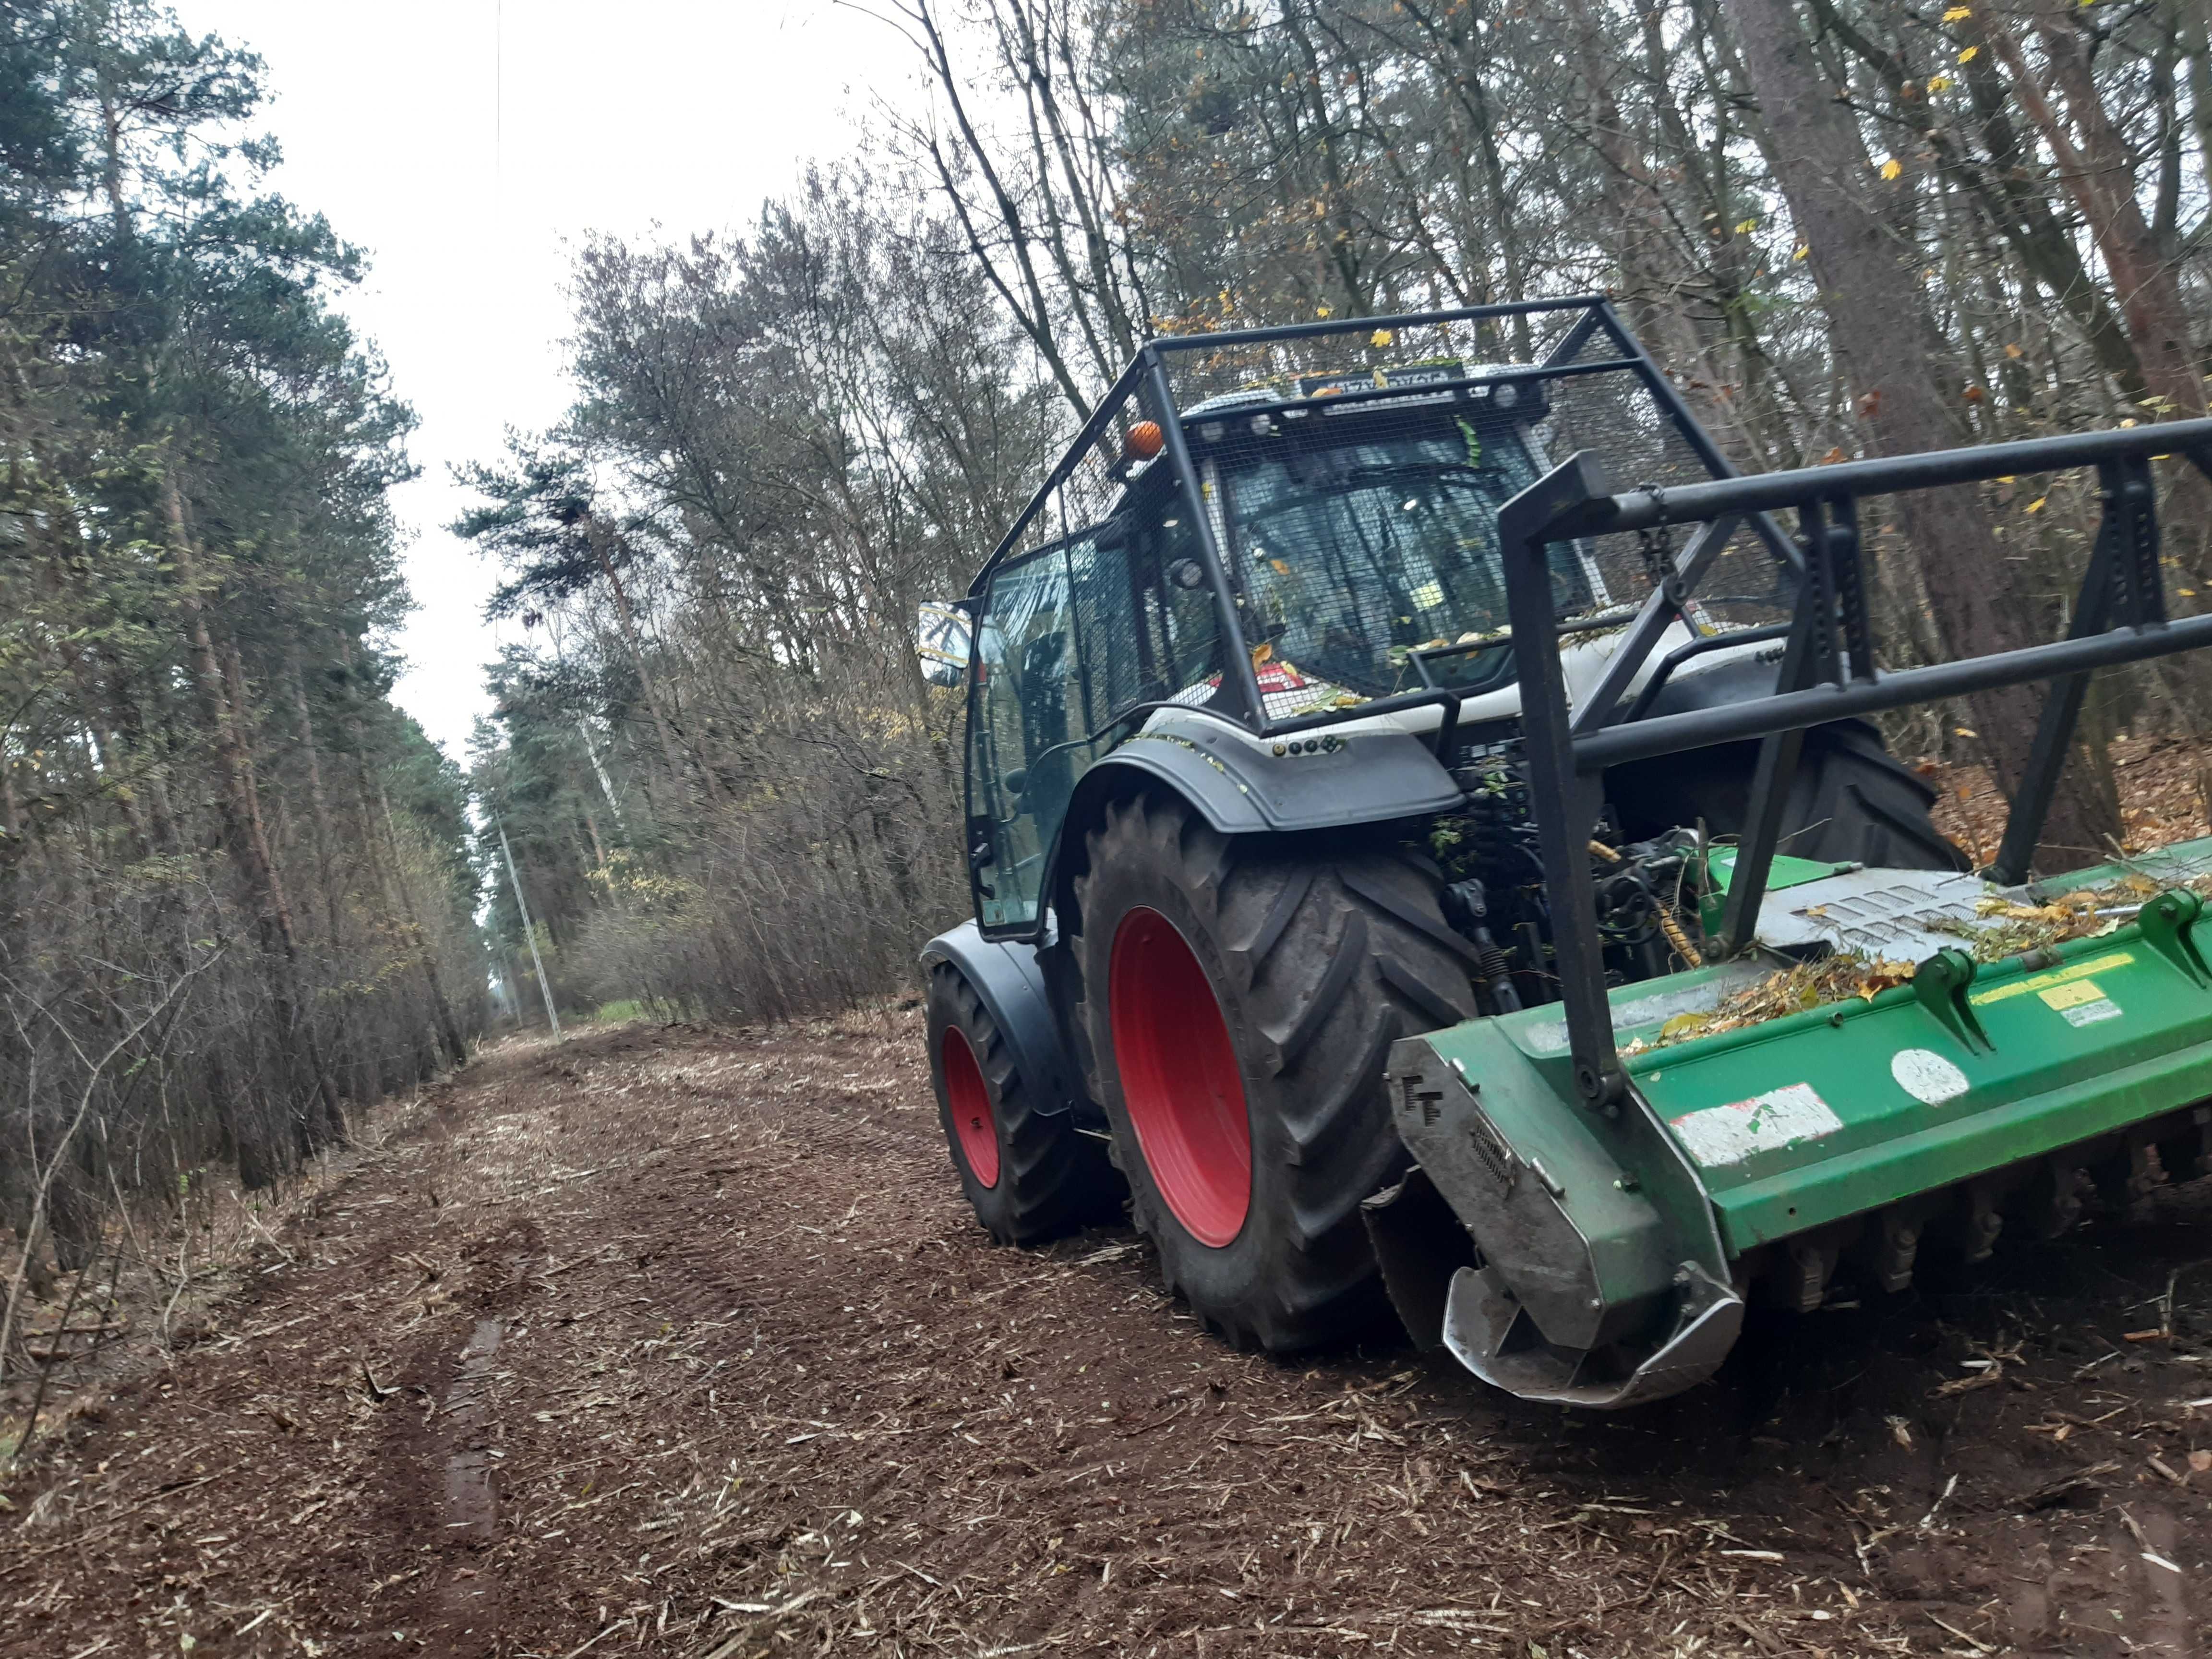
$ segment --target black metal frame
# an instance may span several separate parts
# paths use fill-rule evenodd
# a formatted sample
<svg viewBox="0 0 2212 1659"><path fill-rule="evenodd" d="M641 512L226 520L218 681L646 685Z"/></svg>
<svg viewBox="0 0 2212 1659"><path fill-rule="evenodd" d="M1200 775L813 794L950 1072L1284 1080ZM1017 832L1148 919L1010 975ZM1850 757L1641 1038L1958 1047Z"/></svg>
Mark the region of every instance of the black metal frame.
<svg viewBox="0 0 2212 1659"><path fill-rule="evenodd" d="M1549 624L1548 549L1556 541L1695 522L1706 526L1677 562L1677 592L1656 592L1606 678L1607 692L1570 718L1556 655L1522 653L1520 679L1526 759L1553 923L1557 969L1578 1093L1592 1106L1611 1110L1625 1091L1606 994L1586 844L1600 809L1599 779L1606 767L1754 737L1763 740L1721 929L1720 953L1739 950L1752 938L1806 729L1826 721L2037 680L2053 680L1992 875L2008 884L2026 878L2072 738L2090 670L2212 645L2212 614L2169 620L2160 575L2152 457L2179 453L2212 477L2212 418L1808 468L1672 489L1616 492L1594 453L1578 453L1504 506L1499 528L1515 636L1539 635ZM1893 672L1881 672L1867 601L1856 507L1859 497L2093 465L2100 469L2103 519L2065 641ZM1619 691L1633 682L1664 626L1642 626L1687 602L1702 565L1737 518L1789 506L1796 511L1801 582L1773 697L1666 715L1606 723Z"/></svg>

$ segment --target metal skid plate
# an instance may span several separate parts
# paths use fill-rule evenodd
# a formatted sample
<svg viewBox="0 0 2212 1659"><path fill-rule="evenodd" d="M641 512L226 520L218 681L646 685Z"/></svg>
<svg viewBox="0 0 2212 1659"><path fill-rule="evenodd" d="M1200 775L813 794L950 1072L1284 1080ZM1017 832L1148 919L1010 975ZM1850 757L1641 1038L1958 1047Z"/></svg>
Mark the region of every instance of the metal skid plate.
<svg viewBox="0 0 2212 1659"><path fill-rule="evenodd" d="M1876 957L1918 961L1960 941L1961 929L1976 924L1978 903L1991 890L1974 876L1941 872L1861 869L1816 879L1765 895L1754 937L1763 945L1792 956L1825 955L1820 947Z"/></svg>
<svg viewBox="0 0 2212 1659"><path fill-rule="evenodd" d="M1980 920L1978 904L1991 897L2032 904L2136 876L2162 889L2212 872L2212 837L2178 844L2103 866L2014 887L1996 887L1974 876L1942 872L1856 869L1773 889L1765 897L1755 936L1760 944L1792 956L1820 955L1820 946L1866 956L1917 962L1961 942L1961 928L1971 930Z"/></svg>

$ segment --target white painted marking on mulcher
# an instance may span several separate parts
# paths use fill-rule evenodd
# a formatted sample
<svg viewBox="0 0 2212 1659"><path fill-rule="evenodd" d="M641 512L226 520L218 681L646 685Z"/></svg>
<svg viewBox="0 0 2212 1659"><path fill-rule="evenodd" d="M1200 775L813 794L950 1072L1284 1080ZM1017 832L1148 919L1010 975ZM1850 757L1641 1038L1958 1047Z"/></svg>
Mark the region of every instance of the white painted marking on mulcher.
<svg viewBox="0 0 2212 1659"><path fill-rule="evenodd" d="M1971 1085L1964 1073L1947 1057L1925 1048L1908 1048L1896 1053L1890 1064L1893 1079L1911 1096L1926 1104L1941 1105L1967 1092Z"/></svg>
<svg viewBox="0 0 2212 1659"><path fill-rule="evenodd" d="M1799 1083L1771 1091L1746 1101L1693 1111L1670 1121L1682 1146L1699 1164L1707 1167L1733 1166L1760 1152L1782 1150L1800 1142L1823 1138L1842 1128L1842 1122L1808 1084Z"/></svg>
<svg viewBox="0 0 2212 1659"><path fill-rule="evenodd" d="M2120 1017L2124 1011L2106 997L2093 1000L2066 1007L2060 1011L2063 1018L2076 1028Z"/></svg>

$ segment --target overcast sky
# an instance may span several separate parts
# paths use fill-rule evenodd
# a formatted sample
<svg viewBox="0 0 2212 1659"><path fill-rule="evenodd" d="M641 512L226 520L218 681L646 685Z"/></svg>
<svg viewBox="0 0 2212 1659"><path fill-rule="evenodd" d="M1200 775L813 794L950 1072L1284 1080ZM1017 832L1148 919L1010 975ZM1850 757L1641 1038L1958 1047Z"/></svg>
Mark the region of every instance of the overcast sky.
<svg viewBox="0 0 2212 1659"><path fill-rule="evenodd" d="M370 252L373 270L344 307L390 360L396 390L421 416L411 452L424 473L394 501L410 537L406 570L418 609L400 641L410 665L398 698L453 757L462 760L473 719L488 708L480 672L498 640L481 612L493 579L483 561L444 531L467 498L450 483L453 463L495 457L506 427L538 428L558 417L569 398L562 370L568 246L588 229L643 236L657 223L675 235L743 224L796 180L805 159L847 153L878 91L902 100L914 82L911 48L885 25L827 0L630 0L618 6L569 0L386 0L374 8L319 0L176 0L185 24L258 52L274 97L263 121L286 155L274 186Z"/></svg>

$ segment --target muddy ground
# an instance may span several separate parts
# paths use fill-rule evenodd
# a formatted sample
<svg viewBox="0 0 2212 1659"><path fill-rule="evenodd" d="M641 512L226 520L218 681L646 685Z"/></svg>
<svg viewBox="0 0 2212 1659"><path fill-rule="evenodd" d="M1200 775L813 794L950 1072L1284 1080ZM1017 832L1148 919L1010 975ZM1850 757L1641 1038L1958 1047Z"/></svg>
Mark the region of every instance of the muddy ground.
<svg viewBox="0 0 2212 1659"><path fill-rule="evenodd" d="M1286 1365L1226 1351L1164 1294L1148 1252L1126 1231L1101 1231L1033 1254L993 1248L964 1210L942 1148L911 1010L767 1033L626 1026L555 1044L511 1040L430 1097L258 1249L239 1294L210 1308L184 1350L76 1403L51 1450L8 1486L0 1528L0 1654L88 1659L94 1655L1500 1655L2196 1653L2211 1607L2212 1355L2212 1231L2186 1188L2147 1222L2102 1221L2058 1243L2011 1248L1961 1285L1754 1328L1718 1380L1679 1400L1607 1419L1518 1405L1402 1348Z"/></svg>

